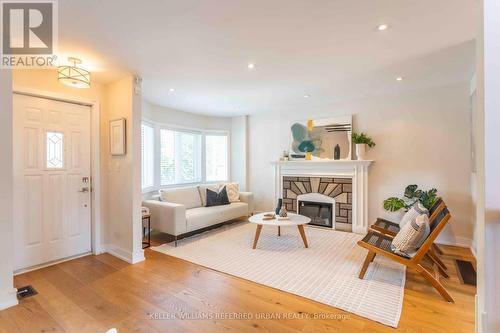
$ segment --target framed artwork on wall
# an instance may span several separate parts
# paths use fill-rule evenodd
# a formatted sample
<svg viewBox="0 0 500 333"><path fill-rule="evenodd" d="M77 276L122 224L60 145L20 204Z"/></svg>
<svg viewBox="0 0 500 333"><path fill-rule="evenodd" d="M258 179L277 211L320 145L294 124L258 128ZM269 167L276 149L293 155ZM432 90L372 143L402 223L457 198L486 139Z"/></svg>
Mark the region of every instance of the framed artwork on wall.
<svg viewBox="0 0 500 333"><path fill-rule="evenodd" d="M351 160L352 132L352 115L320 119L311 119L293 122L290 127L291 135L290 151L292 159L319 160Z"/></svg>
<svg viewBox="0 0 500 333"><path fill-rule="evenodd" d="M114 156L126 155L126 119L124 118L114 120L110 121L109 129L110 143L110 154Z"/></svg>

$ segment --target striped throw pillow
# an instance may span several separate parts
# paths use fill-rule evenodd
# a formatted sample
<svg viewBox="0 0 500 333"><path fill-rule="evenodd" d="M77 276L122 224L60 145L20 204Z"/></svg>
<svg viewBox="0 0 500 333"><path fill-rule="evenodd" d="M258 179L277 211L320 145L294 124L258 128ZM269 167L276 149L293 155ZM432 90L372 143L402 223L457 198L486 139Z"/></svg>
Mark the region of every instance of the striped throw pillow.
<svg viewBox="0 0 500 333"><path fill-rule="evenodd" d="M412 257L430 234L430 230L429 219L426 214L421 214L415 219L401 228L401 229L398 233L394 238L391 245L391 249L397 254L407 257Z"/></svg>

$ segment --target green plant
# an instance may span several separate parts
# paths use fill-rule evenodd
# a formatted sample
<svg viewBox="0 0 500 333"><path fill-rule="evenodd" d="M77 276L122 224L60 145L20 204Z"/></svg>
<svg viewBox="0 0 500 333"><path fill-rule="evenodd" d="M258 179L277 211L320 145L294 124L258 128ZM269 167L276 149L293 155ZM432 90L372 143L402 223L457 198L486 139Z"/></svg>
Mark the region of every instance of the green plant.
<svg viewBox="0 0 500 333"><path fill-rule="evenodd" d="M413 184L414 185L408 185L405 189L403 198L391 197L383 201L383 205L384 209L393 212L403 209L407 210L418 201L422 204L425 208L430 209L437 199L437 190L433 188L427 191L424 191L418 188L418 186Z"/></svg>
<svg viewBox="0 0 500 333"><path fill-rule="evenodd" d="M395 197L391 197L383 201L383 206L385 210L393 212L397 211L403 208L406 208L406 204L405 201L399 198Z"/></svg>
<svg viewBox="0 0 500 333"><path fill-rule="evenodd" d="M371 148L374 147L376 145L372 138L366 135L366 134L362 132L360 133L352 133L352 141L356 144L364 144L369 145L367 146Z"/></svg>

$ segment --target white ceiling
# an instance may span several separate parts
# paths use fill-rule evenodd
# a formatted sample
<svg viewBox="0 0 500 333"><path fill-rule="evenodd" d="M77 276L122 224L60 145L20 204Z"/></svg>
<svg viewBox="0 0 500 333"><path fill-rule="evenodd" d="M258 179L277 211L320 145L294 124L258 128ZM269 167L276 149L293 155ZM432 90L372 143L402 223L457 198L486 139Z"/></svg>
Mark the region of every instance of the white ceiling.
<svg viewBox="0 0 500 333"><path fill-rule="evenodd" d="M195 0L119 0L60 0L59 5L59 46L61 56L79 56L92 72L94 79L101 82L109 82L128 73L135 73L143 77L143 95L146 100L159 105L202 114L228 116L300 107L310 108L345 99L462 81L471 77L474 64L474 40L478 5L476 0ZM381 32L375 28L382 23L390 25L388 30ZM257 64L254 70L246 69L249 62ZM403 82L395 82L395 76L405 76Z"/></svg>

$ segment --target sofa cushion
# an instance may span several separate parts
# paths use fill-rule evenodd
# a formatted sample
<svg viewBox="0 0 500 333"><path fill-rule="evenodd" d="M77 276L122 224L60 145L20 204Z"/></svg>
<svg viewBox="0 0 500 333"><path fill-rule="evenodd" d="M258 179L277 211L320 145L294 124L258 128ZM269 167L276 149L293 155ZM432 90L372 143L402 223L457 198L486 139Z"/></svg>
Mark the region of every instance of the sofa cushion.
<svg viewBox="0 0 500 333"><path fill-rule="evenodd" d="M248 215L248 204L241 202L236 203L232 203L228 205L208 207L200 207L186 210L186 216L187 232L196 230L216 224L224 222L244 216Z"/></svg>
<svg viewBox="0 0 500 333"><path fill-rule="evenodd" d="M249 207L247 203L241 202L235 202L225 206L221 206L222 209L220 211L222 220L229 220L238 218L243 216L247 216L249 213L248 211Z"/></svg>
<svg viewBox="0 0 500 333"><path fill-rule="evenodd" d="M207 195L206 200L206 207L217 206L226 205L230 204L227 193L226 188L227 187L223 187L219 192L213 191L209 189L207 189L206 194Z"/></svg>
<svg viewBox="0 0 500 333"><path fill-rule="evenodd" d="M199 185L198 188L201 200L202 206L206 206L206 190L209 189L217 192L219 189L219 185L218 183L216 184L209 184Z"/></svg>
<svg viewBox="0 0 500 333"><path fill-rule="evenodd" d="M191 209L186 210L186 218L187 232L196 230L219 223L220 217L219 219L220 213L219 209L223 206L216 206L212 207L199 207Z"/></svg>
<svg viewBox="0 0 500 333"><path fill-rule="evenodd" d="M163 189L159 190L160 198L161 201L175 203L183 205L188 209L199 207L201 206L201 200L199 192L197 187L185 187L187 188Z"/></svg>

